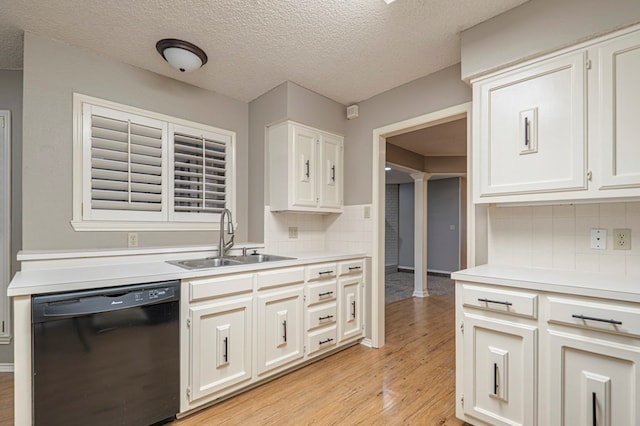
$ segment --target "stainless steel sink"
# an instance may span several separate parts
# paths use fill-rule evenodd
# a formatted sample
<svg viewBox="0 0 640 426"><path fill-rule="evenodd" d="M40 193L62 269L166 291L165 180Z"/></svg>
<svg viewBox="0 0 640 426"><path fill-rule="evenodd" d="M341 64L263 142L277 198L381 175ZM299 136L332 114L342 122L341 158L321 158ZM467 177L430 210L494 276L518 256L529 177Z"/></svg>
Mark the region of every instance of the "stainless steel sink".
<svg viewBox="0 0 640 426"><path fill-rule="evenodd" d="M235 266L239 265L260 263L294 259L296 258L265 254L256 254L254 255L238 256L216 257L197 259L193 259L178 261L169 261L167 262L187 269L199 269L214 268L228 266Z"/></svg>
<svg viewBox="0 0 640 426"><path fill-rule="evenodd" d="M195 259L177 261L169 261L169 263L188 269L198 269L213 268L225 266L231 266L238 265L242 264L242 262L228 258L216 257L211 258Z"/></svg>
<svg viewBox="0 0 640 426"><path fill-rule="evenodd" d="M235 260L239 260L241 263L248 264L259 263L275 261L290 260L296 258L275 255L265 254L256 254L254 255L238 256L230 257Z"/></svg>

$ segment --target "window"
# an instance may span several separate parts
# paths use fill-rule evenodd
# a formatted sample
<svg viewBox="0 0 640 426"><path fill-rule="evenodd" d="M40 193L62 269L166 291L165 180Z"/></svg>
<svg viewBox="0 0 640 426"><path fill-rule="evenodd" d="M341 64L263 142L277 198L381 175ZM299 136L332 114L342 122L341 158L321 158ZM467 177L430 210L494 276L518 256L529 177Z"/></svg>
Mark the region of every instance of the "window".
<svg viewBox="0 0 640 426"><path fill-rule="evenodd" d="M234 209L234 151L235 133L81 95L74 93L74 116L76 131L74 146L74 217L72 223L76 230L161 230L216 229L221 211L225 208Z"/></svg>

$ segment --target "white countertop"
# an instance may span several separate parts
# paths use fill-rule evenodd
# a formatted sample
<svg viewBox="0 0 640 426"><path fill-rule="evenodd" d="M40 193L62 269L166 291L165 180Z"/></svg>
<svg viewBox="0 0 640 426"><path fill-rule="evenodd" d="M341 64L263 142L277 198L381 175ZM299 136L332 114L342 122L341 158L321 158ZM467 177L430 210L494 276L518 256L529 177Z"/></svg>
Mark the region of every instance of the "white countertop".
<svg viewBox="0 0 640 426"><path fill-rule="evenodd" d="M500 265L482 265L476 267L456 272L451 275L452 279L459 281L474 282L550 292L557 292L640 303L640 277L634 276L605 273L535 268L529 268Z"/></svg>
<svg viewBox="0 0 640 426"><path fill-rule="evenodd" d="M162 261L152 261L148 262L84 266L49 269L28 270L19 272L15 275L8 288L7 296L18 296L49 293L73 291L133 284L138 284L169 280L221 275L301 265L319 262L330 262L365 257L364 253L334 253L321 252L294 255L296 259L235 266L228 266L204 269L190 270Z"/></svg>

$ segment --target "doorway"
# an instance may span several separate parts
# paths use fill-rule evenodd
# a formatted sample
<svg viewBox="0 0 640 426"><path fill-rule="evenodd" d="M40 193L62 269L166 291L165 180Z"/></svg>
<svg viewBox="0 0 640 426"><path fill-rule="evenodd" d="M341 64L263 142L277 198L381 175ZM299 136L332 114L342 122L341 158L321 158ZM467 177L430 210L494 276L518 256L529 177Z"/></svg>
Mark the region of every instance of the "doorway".
<svg viewBox="0 0 640 426"><path fill-rule="evenodd" d="M466 121L466 147L465 174L470 171L470 125L471 103L466 103L375 129L373 133L373 210L372 214L373 224L372 277L371 285L372 299L371 313L372 323L372 337L371 342L373 347L380 347L384 345L385 337L385 300L384 287L385 265L384 239L385 231L385 166L386 162L402 152L387 145L387 140L396 136L462 119ZM415 273L426 277L427 254L426 245L426 223L421 223L416 219L416 232L417 240L416 245L421 244L426 249L415 251L421 255L416 257ZM466 266L473 266L475 255L475 236L473 231L475 219L475 212L471 208L466 217ZM421 198L416 198L416 211L420 209L426 210L427 181L431 175L422 171L422 176L416 179L420 186L415 191ZM465 188L465 200L467 205L471 205L469 198L471 191ZM425 170L426 163L422 163L419 170ZM416 215L416 218L424 218L424 215ZM467 186L470 179L464 179Z"/></svg>

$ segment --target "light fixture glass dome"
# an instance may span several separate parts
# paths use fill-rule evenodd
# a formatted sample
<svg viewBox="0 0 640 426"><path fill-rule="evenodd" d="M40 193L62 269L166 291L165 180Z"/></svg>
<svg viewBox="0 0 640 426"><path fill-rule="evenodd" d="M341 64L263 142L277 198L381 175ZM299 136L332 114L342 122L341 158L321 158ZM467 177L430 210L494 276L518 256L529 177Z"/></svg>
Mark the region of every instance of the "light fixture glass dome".
<svg viewBox="0 0 640 426"><path fill-rule="evenodd" d="M164 39L159 41L156 45L157 50L170 65L182 72L188 72L196 70L207 62L207 56L203 50L189 42L176 39Z"/></svg>

